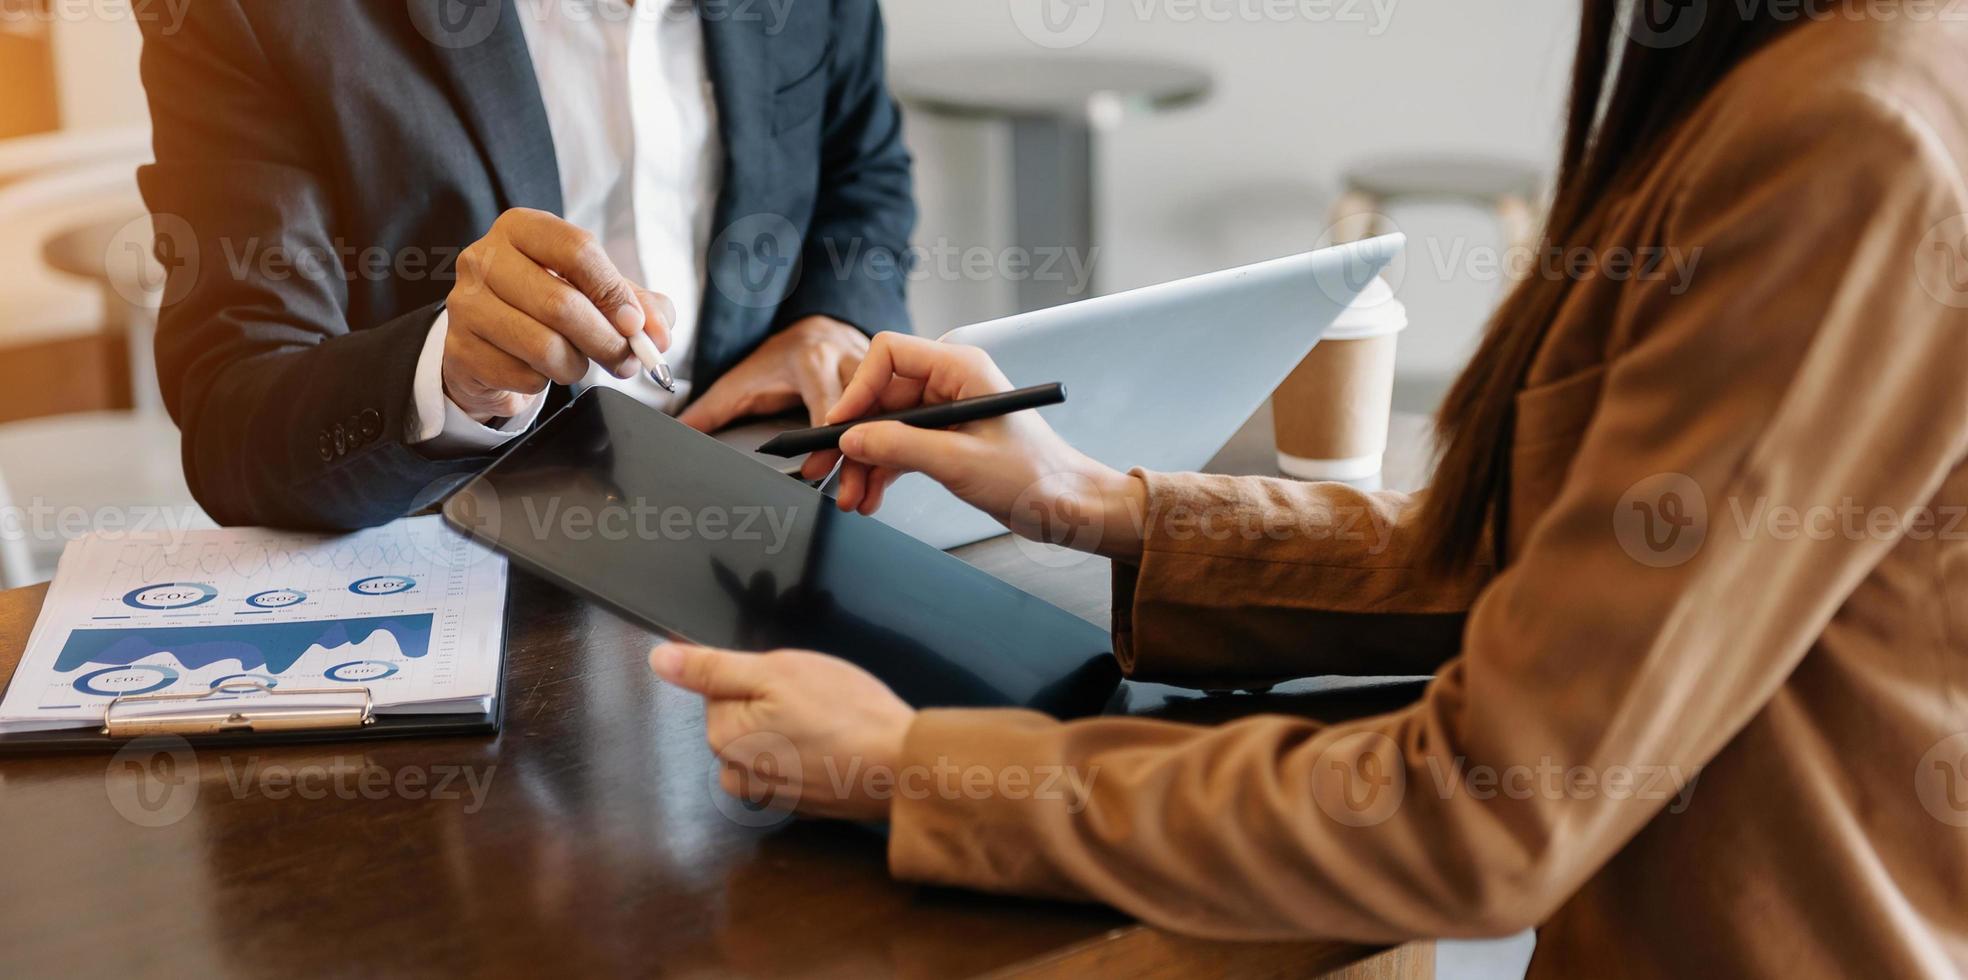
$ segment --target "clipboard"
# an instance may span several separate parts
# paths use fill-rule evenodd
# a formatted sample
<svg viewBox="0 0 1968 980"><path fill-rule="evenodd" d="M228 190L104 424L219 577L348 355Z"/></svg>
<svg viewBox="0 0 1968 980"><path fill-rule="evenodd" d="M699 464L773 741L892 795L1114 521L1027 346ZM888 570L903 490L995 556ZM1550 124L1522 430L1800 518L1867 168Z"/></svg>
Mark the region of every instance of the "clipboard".
<svg viewBox="0 0 1968 980"><path fill-rule="evenodd" d="M512 631L512 585L508 582L496 685L487 711L481 713L378 715L368 688L290 690L268 689L255 682L242 682L242 690L229 685L198 693L116 697L105 706L105 721L101 727L0 734L0 757L40 754L111 752L129 742L148 737L176 737L195 748L224 748L249 745L302 744L361 740L498 734L503 724L506 680L505 673ZM324 692L361 701L328 709L297 709L272 703L284 697L321 696ZM265 699L245 707L223 694L262 693ZM180 704L172 711L148 711L158 704ZM0 684L0 691L12 680L11 672ZM248 683L258 692L243 690Z"/></svg>

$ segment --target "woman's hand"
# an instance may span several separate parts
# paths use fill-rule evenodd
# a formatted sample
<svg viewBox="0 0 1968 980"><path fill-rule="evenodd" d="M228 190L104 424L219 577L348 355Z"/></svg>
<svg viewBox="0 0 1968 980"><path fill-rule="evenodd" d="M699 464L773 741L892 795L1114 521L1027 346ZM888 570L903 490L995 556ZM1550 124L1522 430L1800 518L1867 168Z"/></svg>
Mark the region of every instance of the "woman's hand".
<svg viewBox="0 0 1968 980"><path fill-rule="evenodd" d="M904 740L916 713L869 673L836 658L809 652L740 653L672 643L654 648L649 659L653 670L663 680L706 697L707 741L722 763L721 788L735 797L813 816L862 821L888 819L892 783L900 768Z"/></svg>
<svg viewBox="0 0 1968 980"><path fill-rule="evenodd" d="M886 489L905 472L922 472L1024 537L1124 559L1139 557L1147 490L1142 482L1087 457L1061 439L1037 413L1028 411L947 430L926 430L888 421L851 429L841 440L841 453L818 453L804 465L808 479L822 478L844 455L837 502L841 509L873 515L881 506ZM983 350L886 332L878 336L826 421L834 425L862 417L1010 391L1011 384Z"/></svg>

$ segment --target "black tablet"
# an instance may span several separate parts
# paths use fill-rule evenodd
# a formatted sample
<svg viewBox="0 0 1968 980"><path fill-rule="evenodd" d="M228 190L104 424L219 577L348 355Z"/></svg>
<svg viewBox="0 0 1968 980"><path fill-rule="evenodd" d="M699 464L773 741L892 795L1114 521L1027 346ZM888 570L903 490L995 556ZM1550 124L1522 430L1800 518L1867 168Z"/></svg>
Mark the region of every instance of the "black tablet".
<svg viewBox="0 0 1968 980"><path fill-rule="evenodd" d="M739 650L810 649L840 656L869 670L917 707L1018 706L1067 717L1098 712L1120 679L1107 632L876 520L841 512L821 493L609 388L589 390L511 448L499 461L448 499L442 509L448 522L529 569L655 629L696 643Z"/></svg>

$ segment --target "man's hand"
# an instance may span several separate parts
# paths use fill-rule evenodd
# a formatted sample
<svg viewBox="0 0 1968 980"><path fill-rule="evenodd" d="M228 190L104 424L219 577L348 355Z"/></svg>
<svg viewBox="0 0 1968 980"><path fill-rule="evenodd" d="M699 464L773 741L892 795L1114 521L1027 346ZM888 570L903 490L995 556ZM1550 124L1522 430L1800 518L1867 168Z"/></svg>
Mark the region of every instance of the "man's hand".
<svg viewBox="0 0 1968 980"><path fill-rule="evenodd" d="M671 643L654 649L649 662L659 678L706 698L706 736L723 767L721 786L733 796L814 816L866 821L887 819L891 800L870 790L882 780L895 785L907 733L917 713L865 670L828 655L796 651L750 654ZM841 773L863 774L866 778L841 782Z"/></svg>
<svg viewBox="0 0 1968 980"><path fill-rule="evenodd" d="M797 321L770 338L712 386L679 417L683 423L712 434L745 417L776 414L804 404L814 425L820 425L869 350L869 338L844 322L817 315Z"/></svg>
<svg viewBox="0 0 1968 980"><path fill-rule="evenodd" d="M640 368L625 338L645 329L660 348L667 349L674 309L668 298L642 289L621 275L593 235L549 213L519 208L502 215L484 238L467 248L458 259L458 278L447 302L449 325L443 358L444 388L451 401L478 422L521 414L550 383L571 385L585 377L590 361L625 379Z"/></svg>

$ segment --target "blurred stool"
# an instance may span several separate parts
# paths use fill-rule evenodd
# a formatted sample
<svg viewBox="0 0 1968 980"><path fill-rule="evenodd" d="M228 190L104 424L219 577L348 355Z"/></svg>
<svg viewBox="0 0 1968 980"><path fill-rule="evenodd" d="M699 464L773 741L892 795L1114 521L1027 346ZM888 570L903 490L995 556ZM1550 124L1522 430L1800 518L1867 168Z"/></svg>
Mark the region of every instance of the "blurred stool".
<svg viewBox="0 0 1968 980"><path fill-rule="evenodd" d="M131 169L151 156L151 131L147 124L127 127L64 131L0 140L0 186L37 176L71 172L105 162L128 163Z"/></svg>
<svg viewBox="0 0 1968 980"><path fill-rule="evenodd" d="M1329 216L1333 243L1361 240L1394 230L1387 226L1387 210L1396 204L1432 202L1466 204L1495 214L1506 248L1534 248L1539 232L1538 207L1544 180L1541 170L1529 164L1497 158L1443 154L1383 158L1348 167L1342 174L1342 191Z"/></svg>
<svg viewBox="0 0 1968 980"><path fill-rule="evenodd" d="M118 163L68 173L31 177L0 189L0 227L23 229L41 248L40 260L61 273L86 279L103 297L105 323L95 329L127 339L133 409L71 412L0 424L0 479L11 497L0 521L0 572L13 586L50 575L68 538L87 532L167 531L213 525L193 501L182 470L179 435L157 394L151 339L164 284L163 270L151 253L152 231L134 184L134 166ZM0 339L17 325L0 322ZM47 384L71 383L52 376Z"/></svg>
<svg viewBox="0 0 1968 980"><path fill-rule="evenodd" d="M1169 62L1070 56L946 60L932 64L898 65L890 72L897 98L910 108L944 117L1009 123L1011 137L1012 237L1035 271L1051 256L1079 256L1093 270L1097 235L1095 174L1100 134L1118 127L1128 116L1166 110L1200 101L1212 88L1212 76L1199 69ZM1027 312L1098 295L1094 275L1078 288L1064 276L1033 272L1017 281L1017 310Z"/></svg>

